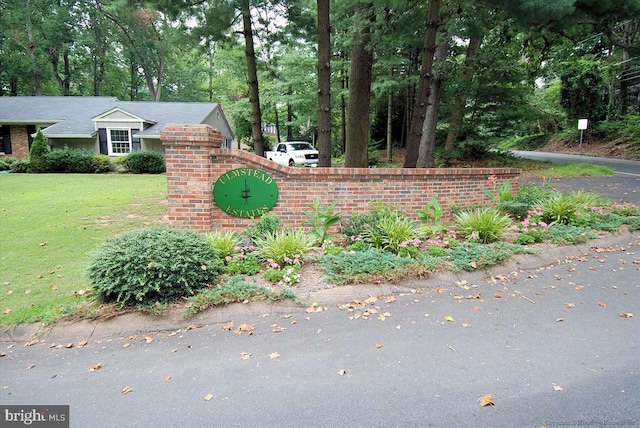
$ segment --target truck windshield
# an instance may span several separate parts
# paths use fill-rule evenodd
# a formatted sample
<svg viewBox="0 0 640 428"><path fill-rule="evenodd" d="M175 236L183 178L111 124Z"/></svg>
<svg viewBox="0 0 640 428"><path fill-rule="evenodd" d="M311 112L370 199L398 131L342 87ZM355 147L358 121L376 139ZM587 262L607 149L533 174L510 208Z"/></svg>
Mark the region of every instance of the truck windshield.
<svg viewBox="0 0 640 428"><path fill-rule="evenodd" d="M291 143L292 148L295 150L314 150L314 148L311 144L302 142L297 142L299 143Z"/></svg>

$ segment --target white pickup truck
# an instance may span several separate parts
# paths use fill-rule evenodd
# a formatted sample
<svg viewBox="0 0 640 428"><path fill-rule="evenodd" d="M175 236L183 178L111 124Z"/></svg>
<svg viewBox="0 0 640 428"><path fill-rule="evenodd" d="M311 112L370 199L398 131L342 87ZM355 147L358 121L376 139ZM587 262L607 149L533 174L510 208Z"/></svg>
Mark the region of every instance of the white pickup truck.
<svg viewBox="0 0 640 428"><path fill-rule="evenodd" d="M310 143L299 141L294 141L290 142L282 142L277 144L274 151L265 151L265 157L282 165L293 166L299 165L306 166L317 166L319 161L319 153Z"/></svg>

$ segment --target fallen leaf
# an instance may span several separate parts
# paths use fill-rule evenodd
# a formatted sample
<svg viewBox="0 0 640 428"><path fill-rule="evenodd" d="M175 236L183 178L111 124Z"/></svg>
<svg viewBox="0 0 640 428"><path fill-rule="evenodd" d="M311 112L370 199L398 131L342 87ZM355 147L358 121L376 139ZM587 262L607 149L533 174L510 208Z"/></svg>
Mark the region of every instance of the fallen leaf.
<svg viewBox="0 0 640 428"><path fill-rule="evenodd" d="M564 391L564 387L563 387L559 385L553 385L553 389L556 391Z"/></svg>
<svg viewBox="0 0 640 428"><path fill-rule="evenodd" d="M445 321L450 322L454 322L454 318L450 316L445 316L444 319Z"/></svg>
<svg viewBox="0 0 640 428"><path fill-rule="evenodd" d="M240 335L242 332L252 332L255 328L255 326L254 325L246 324L242 324L238 326L238 328L233 332Z"/></svg>
<svg viewBox="0 0 640 428"><path fill-rule="evenodd" d="M246 352L241 352L241 360L247 360L253 357L254 356L250 353Z"/></svg>
<svg viewBox="0 0 640 428"><path fill-rule="evenodd" d="M494 406L493 398L491 394L487 394L482 397L479 400L481 407L490 406L488 405Z"/></svg>
<svg viewBox="0 0 640 428"><path fill-rule="evenodd" d="M123 348L127 348L131 346L131 343L128 342L122 345Z"/></svg>
<svg viewBox="0 0 640 428"><path fill-rule="evenodd" d="M561 322L565 320L562 318L558 318L557 317L556 322Z"/></svg>
<svg viewBox="0 0 640 428"><path fill-rule="evenodd" d="M151 336L147 336L145 337L146 343L149 343L153 342L154 338Z"/></svg>
<svg viewBox="0 0 640 428"><path fill-rule="evenodd" d="M470 324L466 323L462 323L462 326L465 328L469 328L470 326Z"/></svg>
<svg viewBox="0 0 640 428"><path fill-rule="evenodd" d="M575 307L575 303L566 303L563 305L567 308L571 308Z"/></svg>
<svg viewBox="0 0 640 428"><path fill-rule="evenodd" d="M344 376L346 374L346 370L342 369L341 369L338 374L341 376Z"/></svg>
<svg viewBox="0 0 640 428"><path fill-rule="evenodd" d="M598 302L598 304L599 306L604 308L605 307L607 306L606 303L602 302Z"/></svg>
<svg viewBox="0 0 640 428"><path fill-rule="evenodd" d="M209 401L213 398L213 394L210 393L206 395L202 398L206 401Z"/></svg>
<svg viewBox="0 0 640 428"><path fill-rule="evenodd" d="M169 375L165 377L164 380L166 382L170 382L171 380L171 376Z"/></svg>
<svg viewBox="0 0 640 428"><path fill-rule="evenodd" d="M499 294L494 294L494 297L498 299L500 299L502 296Z"/></svg>
<svg viewBox="0 0 640 428"><path fill-rule="evenodd" d="M270 354L269 353L269 358L272 359L276 359L280 357L280 354L278 352L274 352Z"/></svg>
<svg viewBox="0 0 640 428"><path fill-rule="evenodd" d="M27 347L32 346L38 343L39 341L39 339L38 338L34 338L29 341L30 342L25 343L26 348Z"/></svg>
<svg viewBox="0 0 640 428"><path fill-rule="evenodd" d="M125 395L133 391L134 390L130 387L128 386L124 388L121 392L122 395Z"/></svg>
<svg viewBox="0 0 640 428"><path fill-rule="evenodd" d="M50 290L54 291L58 290L58 288L55 284L50 286Z"/></svg>
<svg viewBox="0 0 640 428"><path fill-rule="evenodd" d="M7 309L6 307L3 311L3 314L8 314L12 312L12 309L7 307Z"/></svg>
<svg viewBox="0 0 640 428"><path fill-rule="evenodd" d="M478 312L482 310L483 309L479 306L477 306L473 308L473 310Z"/></svg>
<svg viewBox="0 0 640 428"><path fill-rule="evenodd" d="M234 330L235 327L233 322L230 323L225 325L224 325L220 328L223 330L230 330L228 331Z"/></svg>
<svg viewBox="0 0 640 428"><path fill-rule="evenodd" d="M622 313L621 312L620 317L625 318L632 318L633 316L633 314L631 313Z"/></svg>
<svg viewBox="0 0 640 428"><path fill-rule="evenodd" d="M47 245L46 242L42 242L38 245L42 246L46 246Z"/></svg>
<svg viewBox="0 0 640 428"><path fill-rule="evenodd" d="M92 368L88 371L90 372L94 372L100 369L101 367L101 363L97 363L92 366Z"/></svg>
<svg viewBox="0 0 640 428"><path fill-rule="evenodd" d="M392 303L396 301L397 299L395 295L391 295L386 301L386 303Z"/></svg>
<svg viewBox="0 0 640 428"><path fill-rule="evenodd" d="M376 349L379 349L383 347L383 345L379 343L375 345Z"/></svg>
<svg viewBox="0 0 640 428"><path fill-rule="evenodd" d="M27 368L27 370L30 370L34 368L35 366L35 364L31 363L33 364L30 364Z"/></svg>
<svg viewBox="0 0 640 428"><path fill-rule="evenodd" d="M79 348L81 348L87 345L89 343L86 341L80 341L76 346Z"/></svg>

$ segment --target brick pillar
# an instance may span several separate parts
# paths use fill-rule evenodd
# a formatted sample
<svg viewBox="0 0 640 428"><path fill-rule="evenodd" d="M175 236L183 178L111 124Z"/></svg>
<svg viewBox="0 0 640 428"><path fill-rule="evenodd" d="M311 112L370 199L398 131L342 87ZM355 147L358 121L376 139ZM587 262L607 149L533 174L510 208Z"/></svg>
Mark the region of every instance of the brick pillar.
<svg viewBox="0 0 640 428"><path fill-rule="evenodd" d="M162 129L161 141L165 149L165 156L167 175L169 218L171 225L178 228L190 228L200 231L208 231L212 229L213 223L212 211L214 203L212 193L213 184L211 162L211 149L220 148L223 140L222 133L208 125L169 124Z"/></svg>

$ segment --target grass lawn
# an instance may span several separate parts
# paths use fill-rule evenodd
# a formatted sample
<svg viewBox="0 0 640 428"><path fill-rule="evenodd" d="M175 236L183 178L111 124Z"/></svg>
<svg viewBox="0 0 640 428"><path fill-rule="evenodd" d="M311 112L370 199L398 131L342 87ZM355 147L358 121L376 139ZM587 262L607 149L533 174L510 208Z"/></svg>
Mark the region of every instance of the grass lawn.
<svg viewBox="0 0 640 428"><path fill-rule="evenodd" d="M122 232L162 222L167 213L167 194L166 175L99 174L94 175L72 174L0 174L0 312L0 325L5 326L14 324L53 320L63 314L73 312L76 306L90 295L85 273L88 259L92 251L106 238Z"/></svg>

